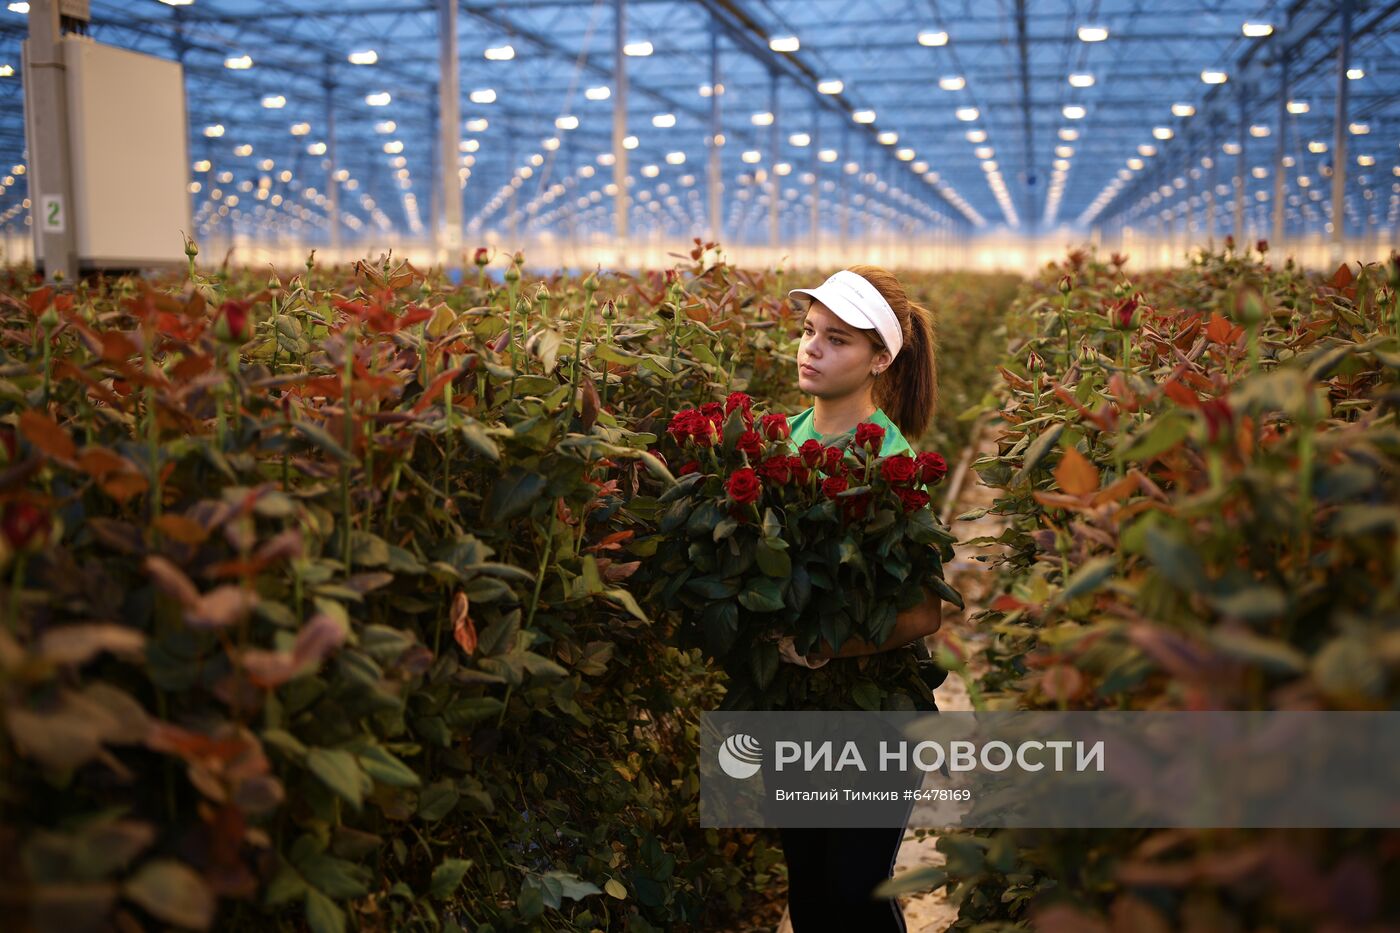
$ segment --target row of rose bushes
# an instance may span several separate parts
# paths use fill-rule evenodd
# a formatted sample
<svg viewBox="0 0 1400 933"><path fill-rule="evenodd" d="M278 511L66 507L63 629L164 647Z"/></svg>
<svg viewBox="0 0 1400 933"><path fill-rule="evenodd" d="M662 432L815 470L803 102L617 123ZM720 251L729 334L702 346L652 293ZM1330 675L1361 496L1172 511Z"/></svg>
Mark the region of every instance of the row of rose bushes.
<svg viewBox="0 0 1400 933"><path fill-rule="evenodd" d="M1343 266L1324 278L1274 259L1264 244L1198 253L1186 268L1139 276L1123 260L1075 252L1028 284L1008 319L1012 338L1002 363L997 450L974 465L983 481L1000 490L993 511L1008 518L995 602L974 621L989 635L981 692L990 707L1030 709L1246 710L1251 709L1392 710L1400 703L1400 443L1400 263ZM1400 918L1400 834L1393 830L1143 830L957 832L939 840L948 864L905 878L905 887L947 885L962 907L957 929L1064 931L1298 929L1380 929Z"/></svg>
<svg viewBox="0 0 1400 933"><path fill-rule="evenodd" d="M3 796L0 857L6 903L37 930L135 928L148 920L201 929L733 929L771 909L780 856L768 834L698 829L696 717L722 695L723 678L674 644L668 616L638 602L628 585L642 558L630 546L656 506L643 484L671 476L651 453L671 411L745 390L779 409L799 410L791 366L799 330L780 275L739 271L698 242L689 265L640 277L529 278L508 258L500 277L469 275L459 286L383 257L341 272L315 266L270 276L223 269L171 281L99 280L55 291L12 269L0 290L0 573ZM980 335L1009 290L1005 277L911 280L921 295L956 298L944 351L957 358L960 335ZM987 386L944 383L949 396L977 399Z"/></svg>

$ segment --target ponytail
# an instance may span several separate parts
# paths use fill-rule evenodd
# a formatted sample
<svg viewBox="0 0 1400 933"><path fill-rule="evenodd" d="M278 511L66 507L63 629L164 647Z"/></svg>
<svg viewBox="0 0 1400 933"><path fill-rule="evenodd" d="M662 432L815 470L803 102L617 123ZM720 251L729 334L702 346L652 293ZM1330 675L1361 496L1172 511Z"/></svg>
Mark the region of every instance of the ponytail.
<svg viewBox="0 0 1400 933"><path fill-rule="evenodd" d="M875 379L872 398L911 443L924 434L936 412L938 399L936 358L937 344L933 315L929 310L911 301L903 287L892 273L877 266L857 265L847 270L860 275L875 286L893 310L901 328L903 345L892 364Z"/></svg>

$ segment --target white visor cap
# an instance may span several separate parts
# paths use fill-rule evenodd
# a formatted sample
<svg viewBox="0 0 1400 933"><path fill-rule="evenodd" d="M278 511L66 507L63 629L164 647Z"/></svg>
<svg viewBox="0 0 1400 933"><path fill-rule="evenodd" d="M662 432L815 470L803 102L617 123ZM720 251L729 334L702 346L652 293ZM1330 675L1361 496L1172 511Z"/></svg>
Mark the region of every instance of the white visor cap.
<svg viewBox="0 0 1400 933"><path fill-rule="evenodd" d="M848 270L842 270L833 274L818 287L811 289L794 289L789 292L789 297L800 295L819 301L844 321L858 328L876 330L892 358L897 357L902 347L902 334L897 317L883 296L868 279Z"/></svg>

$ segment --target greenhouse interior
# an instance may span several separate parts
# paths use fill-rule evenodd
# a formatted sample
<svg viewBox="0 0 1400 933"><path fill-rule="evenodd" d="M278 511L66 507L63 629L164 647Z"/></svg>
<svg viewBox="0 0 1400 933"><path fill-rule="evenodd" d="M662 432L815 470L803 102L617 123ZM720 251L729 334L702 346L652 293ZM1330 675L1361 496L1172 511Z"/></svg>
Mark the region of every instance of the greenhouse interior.
<svg viewBox="0 0 1400 933"><path fill-rule="evenodd" d="M1399 166L1391 62L1397 17L1386 4L1216 2L1200 4L1024 2L994 12L970 3L872 2L568 2L336 4L216 0L183 3L91 0L68 34L179 64L186 126L178 139L159 121L121 157L140 162L184 148L190 233L244 262L284 261L305 246L346 257L393 247L423 261L452 262L464 245L523 250L542 267L654 264L696 235L723 242L743 261L822 265L853 249L890 266L1023 269L1081 240L1172 265L1195 243L1268 239L1317 267L1349 255L1383 258L1394 244ZM34 192L25 172L34 148L24 132L21 50L33 4L12 1L0 16L0 160L7 166L0 217L7 257L30 258ZM140 209L140 166L102 179L93 209Z"/></svg>
<svg viewBox="0 0 1400 933"><path fill-rule="evenodd" d="M1400 931L1400 147L1399 0L0 0L0 926L25 933L204 931L300 933L1353 933Z"/></svg>

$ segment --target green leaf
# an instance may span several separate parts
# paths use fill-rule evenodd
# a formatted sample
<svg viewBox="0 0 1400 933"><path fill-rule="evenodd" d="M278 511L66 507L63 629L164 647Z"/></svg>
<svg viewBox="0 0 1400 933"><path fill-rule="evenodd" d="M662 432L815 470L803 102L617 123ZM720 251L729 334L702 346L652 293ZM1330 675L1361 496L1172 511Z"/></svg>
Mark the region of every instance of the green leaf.
<svg viewBox="0 0 1400 933"><path fill-rule="evenodd" d="M1017 479L1026 477L1039 465L1054 447L1065 427L1064 423L1057 423L1038 436L1028 447L1023 458L1021 469Z"/></svg>
<svg viewBox="0 0 1400 933"><path fill-rule="evenodd" d="M435 867L431 876L429 892L432 897L439 899L444 899L454 893L460 885L465 874L473 863L471 859L462 859L448 858Z"/></svg>
<svg viewBox="0 0 1400 933"><path fill-rule="evenodd" d="M1173 448L1187 436L1190 426L1189 419L1176 412L1170 412L1149 422L1136 435L1123 437L1118 443L1121 455L1126 462L1145 463Z"/></svg>
<svg viewBox="0 0 1400 933"><path fill-rule="evenodd" d="M1283 673L1299 673L1307 668L1307 659L1301 652L1284 642L1255 635L1247 632L1219 628L1209 631L1209 640L1223 654L1267 670Z"/></svg>
<svg viewBox="0 0 1400 933"><path fill-rule="evenodd" d="M718 600L731 598L738 593L738 582L731 580L724 580L706 576L707 577L694 577L686 581L685 587L691 591L708 600Z"/></svg>
<svg viewBox="0 0 1400 933"><path fill-rule="evenodd" d="M351 534L351 562L356 565L363 566L383 566L389 562L389 544L381 538L368 532L354 530Z"/></svg>
<svg viewBox="0 0 1400 933"><path fill-rule="evenodd" d="M205 930L213 924L216 907L216 898L201 875L183 863L168 859L148 861L122 886L125 896L159 919L188 929Z"/></svg>
<svg viewBox="0 0 1400 933"><path fill-rule="evenodd" d="M924 866L900 874L882 882L874 889L873 896L881 898L891 898L914 893L933 891L947 883L947 874L943 869L932 866Z"/></svg>
<svg viewBox="0 0 1400 933"><path fill-rule="evenodd" d="M335 902L325 895L313 888L307 888L305 906L306 921L312 933L344 933L346 920L345 914Z"/></svg>
<svg viewBox="0 0 1400 933"><path fill-rule="evenodd" d="M361 769L378 783L399 787L418 787L421 782L419 776L410 767L380 746L372 745L361 751L357 757Z"/></svg>
<svg viewBox="0 0 1400 933"><path fill-rule="evenodd" d="M874 682L867 680L861 680L851 688L851 697L860 708L869 711L879 711L881 707L881 692L879 688Z"/></svg>
<svg viewBox="0 0 1400 933"><path fill-rule="evenodd" d="M449 778L434 783L425 788L420 796L417 814L419 818L429 822L435 822L447 816L456 806L460 798L458 790Z"/></svg>
<svg viewBox="0 0 1400 933"><path fill-rule="evenodd" d="M753 612L776 612L784 607L781 586L777 581L767 576L750 579L748 586L738 595L738 600L741 605Z"/></svg>
<svg viewBox="0 0 1400 933"><path fill-rule="evenodd" d="M1094 591L1113 576L1117 566L1117 557L1112 555L1092 558L1075 571L1065 583L1064 587L1057 597L1056 602L1063 603Z"/></svg>
<svg viewBox="0 0 1400 933"><path fill-rule="evenodd" d="M341 462L348 463L354 462L354 457L350 454L333 439L329 433L319 426L304 420L293 421L293 427L314 445Z"/></svg>
<svg viewBox="0 0 1400 933"><path fill-rule="evenodd" d="M481 423L473 419L467 418L456 425L458 433L473 451L494 462L499 462L500 456L498 445Z"/></svg>
<svg viewBox="0 0 1400 933"><path fill-rule="evenodd" d="M354 755L347 751L317 747L309 749L305 762L308 769L334 793L357 809L361 806L363 790L362 783L363 774Z"/></svg>
<svg viewBox="0 0 1400 933"><path fill-rule="evenodd" d="M583 879L572 873L556 870L542 873L541 879L550 884L552 889L557 884L561 897L577 900L587 896L604 893L596 885Z"/></svg>
<svg viewBox="0 0 1400 933"><path fill-rule="evenodd" d="M367 893L371 875L368 868L346 860L318 853L301 858L296 865L304 879L318 891L338 900L360 897Z"/></svg>
<svg viewBox="0 0 1400 933"><path fill-rule="evenodd" d="M1249 585L1226 593L1207 597L1209 602L1215 609L1223 614L1249 620L1256 620L1273 618L1283 615L1287 609L1287 598L1279 588L1268 585Z"/></svg>
<svg viewBox="0 0 1400 933"><path fill-rule="evenodd" d="M1163 578L1177 588L1189 591L1200 591L1206 589L1207 579L1199 554L1176 537L1153 525L1147 527L1143 539L1146 555L1156 567Z"/></svg>
<svg viewBox="0 0 1400 933"><path fill-rule="evenodd" d="M611 588L604 591L602 595L619 603L634 617L643 622L650 622L649 618L642 609L633 596L628 590L620 588Z"/></svg>
<svg viewBox="0 0 1400 933"><path fill-rule="evenodd" d="M626 888L619 882L615 879L609 879L604 885L604 891L611 897L621 900L625 899L627 894Z"/></svg>
<svg viewBox="0 0 1400 933"><path fill-rule="evenodd" d="M547 485L545 477L538 473L526 470L518 466L512 466L505 475L493 485L484 505L484 516L489 524L499 525L527 511L543 493Z"/></svg>
<svg viewBox="0 0 1400 933"><path fill-rule="evenodd" d="M628 353L605 343L598 343L593 350L593 356L600 359L622 365L635 365L642 362L643 357Z"/></svg>
<svg viewBox="0 0 1400 933"><path fill-rule="evenodd" d="M792 561L786 550L775 548L767 539L760 539L756 544L755 558L760 568L768 576L781 579L786 579L792 574Z"/></svg>
<svg viewBox="0 0 1400 933"><path fill-rule="evenodd" d="M780 661L778 648L776 644L763 643L755 645L751 648L749 658L750 668L757 686L761 688L766 688L775 676Z"/></svg>

